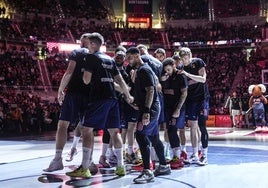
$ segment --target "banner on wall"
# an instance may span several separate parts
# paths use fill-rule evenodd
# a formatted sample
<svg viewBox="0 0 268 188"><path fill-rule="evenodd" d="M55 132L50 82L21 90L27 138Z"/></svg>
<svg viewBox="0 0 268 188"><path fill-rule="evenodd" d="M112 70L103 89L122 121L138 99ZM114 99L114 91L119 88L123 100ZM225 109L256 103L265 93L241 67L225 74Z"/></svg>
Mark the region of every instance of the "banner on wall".
<svg viewBox="0 0 268 188"><path fill-rule="evenodd" d="M215 123L216 127L231 127L232 125L232 124L231 120L230 115L216 115Z"/></svg>
<svg viewBox="0 0 268 188"><path fill-rule="evenodd" d="M131 13L140 14L152 14L152 0L126 0L126 12L127 14Z"/></svg>
<svg viewBox="0 0 268 188"><path fill-rule="evenodd" d="M207 121L206 122L206 126L209 127L215 127L215 123L216 117L215 115L209 115Z"/></svg>

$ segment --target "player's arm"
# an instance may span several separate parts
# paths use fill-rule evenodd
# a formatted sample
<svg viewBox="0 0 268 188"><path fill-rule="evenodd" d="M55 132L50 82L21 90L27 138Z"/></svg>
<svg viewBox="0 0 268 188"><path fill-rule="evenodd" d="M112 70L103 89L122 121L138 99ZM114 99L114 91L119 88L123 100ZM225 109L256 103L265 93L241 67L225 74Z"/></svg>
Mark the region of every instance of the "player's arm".
<svg viewBox="0 0 268 188"><path fill-rule="evenodd" d="M61 80L61 81L58 91L58 100L61 105L62 103L62 102L64 98L64 90L68 84L71 78L75 68L76 64L76 62L72 60L70 60L67 68Z"/></svg>
<svg viewBox="0 0 268 188"><path fill-rule="evenodd" d="M132 103L134 99L133 98L130 94L129 91L129 89L122 76L120 75L122 74L116 74L118 75L114 76L114 81L121 87L118 87L122 89L121 90L124 94L126 102L131 103Z"/></svg>
<svg viewBox="0 0 268 188"><path fill-rule="evenodd" d="M179 117L180 113L180 111L186 99L187 95L187 88L182 88L181 91L181 95L175 110L174 111L172 117L176 118Z"/></svg>
<svg viewBox="0 0 268 188"><path fill-rule="evenodd" d="M206 73L205 67L203 67L198 71L198 75L191 74L186 72L186 71L183 70L181 73L185 74L185 76L186 76L193 80L197 82L205 83L206 81L207 74Z"/></svg>
<svg viewBox="0 0 268 188"><path fill-rule="evenodd" d="M249 100L249 107L252 108L253 104L253 96L251 96Z"/></svg>

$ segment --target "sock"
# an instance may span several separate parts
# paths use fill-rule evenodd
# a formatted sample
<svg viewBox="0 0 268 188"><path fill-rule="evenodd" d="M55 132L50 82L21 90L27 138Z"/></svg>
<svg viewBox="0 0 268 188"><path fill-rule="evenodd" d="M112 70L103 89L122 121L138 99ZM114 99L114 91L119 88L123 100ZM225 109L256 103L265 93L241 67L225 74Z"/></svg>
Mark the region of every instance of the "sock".
<svg viewBox="0 0 268 188"><path fill-rule="evenodd" d="M61 159L63 150L61 149L56 149L54 160L56 160L56 161L60 159Z"/></svg>
<svg viewBox="0 0 268 188"><path fill-rule="evenodd" d="M181 151L182 151L186 152L186 146L185 145L181 145L180 147Z"/></svg>
<svg viewBox="0 0 268 188"><path fill-rule="evenodd" d="M103 143L102 150L102 154L100 155L106 156L107 151L109 146L109 144Z"/></svg>
<svg viewBox="0 0 268 188"><path fill-rule="evenodd" d="M114 152L112 148L108 148L107 151L107 156L113 156L114 154Z"/></svg>
<svg viewBox="0 0 268 188"><path fill-rule="evenodd" d="M83 152L82 165L83 169L89 168L91 161L90 161L92 150L92 149L87 147L83 147Z"/></svg>
<svg viewBox="0 0 268 188"><path fill-rule="evenodd" d="M198 145L198 151L201 151L202 150L202 146L201 141Z"/></svg>
<svg viewBox="0 0 268 188"><path fill-rule="evenodd" d="M198 158L198 147L193 147L193 152L194 156Z"/></svg>
<svg viewBox="0 0 268 188"><path fill-rule="evenodd" d="M114 152L117 157L117 166L123 166L124 162L123 164L123 149L121 148L114 148Z"/></svg>
<svg viewBox="0 0 268 188"><path fill-rule="evenodd" d="M180 158L180 150L177 148L173 148L174 157L176 157Z"/></svg>
<svg viewBox="0 0 268 188"><path fill-rule="evenodd" d="M202 152L203 156L207 157L208 150L208 146L207 148L202 148Z"/></svg>
<svg viewBox="0 0 268 188"><path fill-rule="evenodd" d="M133 152L133 146L131 146L129 145L127 149L127 153L130 154L134 153Z"/></svg>
<svg viewBox="0 0 268 188"><path fill-rule="evenodd" d="M72 148L77 148L78 143L80 139L80 137L74 136L73 139Z"/></svg>

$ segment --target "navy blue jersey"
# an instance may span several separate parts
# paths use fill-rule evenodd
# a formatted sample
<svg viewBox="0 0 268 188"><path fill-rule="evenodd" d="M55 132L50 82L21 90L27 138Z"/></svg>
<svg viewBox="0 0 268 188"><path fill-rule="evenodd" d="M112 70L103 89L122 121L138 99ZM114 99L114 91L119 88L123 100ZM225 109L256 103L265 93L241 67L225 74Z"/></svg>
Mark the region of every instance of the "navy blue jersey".
<svg viewBox="0 0 268 188"><path fill-rule="evenodd" d="M117 68L119 71L121 75L126 83L127 84L129 84L130 80L130 77L126 70L126 67L124 66L119 66L121 67L117 67Z"/></svg>
<svg viewBox="0 0 268 188"><path fill-rule="evenodd" d="M159 81L161 80L161 76L163 67L163 64L156 58L149 54L144 54L146 55L142 55L141 58L143 62L148 64L151 68L157 77L158 77Z"/></svg>
<svg viewBox="0 0 268 188"><path fill-rule="evenodd" d="M163 88L164 100L164 104L166 109L170 109L175 110L176 107L178 103L182 93L181 94L181 89L187 88L188 86L188 84L186 76L182 74L178 74L176 70L168 79L167 79L165 83L165 87Z"/></svg>
<svg viewBox="0 0 268 188"><path fill-rule="evenodd" d="M70 80L67 86L67 90L68 92L81 93L87 95L89 94L89 90L90 86L89 85L85 85L83 81L83 72L82 72L85 66L84 59L89 53L87 48L80 48L72 51L70 55L69 60L75 61L76 63L76 65L74 71Z"/></svg>
<svg viewBox="0 0 268 188"><path fill-rule="evenodd" d="M130 73L133 69L134 71L134 68L128 64L126 68L126 71L129 76L129 82L127 83L130 88L131 88L130 91L129 91L132 96L135 96L135 82L134 84L131 80L131 75L130 77L131 73Z"/></svg>
<svg viewBox="0 0 268 188"><path fill-rule="evenodd" d="M86 62L85 70L86 70L92 73L91 83L90 84L91 88L90 93L90 100L94 101L96 100L100 100L112 98L117 98L116 93L114 87L114 76L116 76L120 74L116 66L114 61L111 57L106 54L99 52L96 53L87 55L85 60Z"/></svg>
<svg viewBox="0 0 268 188"><path fill-rule="evenodd" d="M145 100L146 92L145 88L148 87L153 86L154 88L154 90L153 103L151 107L151 111L159 111L159 109L154 109L159 107L159 103L157 95L156 87L155 83L154 74L152 70L147 63L145 63L139 67L136 74L135 85L135 102L138 106L141 112L144 112L145 108ZM157 105L153 104L156 103Z"/></svg>
<svg viewBox="0 0 268 188"><path fill-rule="evenodd" d="M207 94L205 92L206 88L204 83L198 82L191 84L191 80L188 76L188 84L189 82L188 91L187 100L201 101L205 99ZM184 66L184 70L188 73L195 75L199 75L199 73L198 73L200 69L206 66L206 65L202 59L198 58L192 58L190 64L186 66Z"/></svg>

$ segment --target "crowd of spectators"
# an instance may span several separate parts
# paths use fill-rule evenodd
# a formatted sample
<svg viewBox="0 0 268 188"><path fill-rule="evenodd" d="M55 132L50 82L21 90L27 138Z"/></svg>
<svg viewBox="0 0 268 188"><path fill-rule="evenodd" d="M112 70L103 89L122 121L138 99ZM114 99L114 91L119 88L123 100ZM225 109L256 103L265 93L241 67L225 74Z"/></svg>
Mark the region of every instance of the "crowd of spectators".
<svg viewBox="0 0 268 188"><path fill-rule="evenodd" d="M214 0L214 8L215 16L220 18L224 17L228 17L247 16L258 15L259 10L260 6L260 1L258 0L235 0L237 1L229 0L224 0L226 1L218 0Z"/></svg>
<svg viewBox="0 0 268 188"><path fill-rule="evenodd" d="M0 134L5 132L5 135L23 134L36 133L40 133L44 131L56 130L60 107L56 100L51 102L52 101L43 100L39 96L32 93L24 92L18 93L17 90L11 89L7 91L0 91Z"/></svg>
<svg viewBox="0 0 268 188"><path fill-rule="evenodd" d="M166 7L167 16L169 20L190 19L209 19L209 7L212 7L212 5L209 5L209 0L167 0ZM260 7L260 0L234 0L236 1L230 0L213 0L213 10L211 10L215 15L216 18L232 17L257 15Z"/></svg>
<svg viewBox="0 0 268 188"><path fill-rule="evenodd" d="M44 14L52 16L56 16L62 12L62 13L65 17L66 18L84 18L88 19L92 18L101 19L105 19L107 16L107 10L103 7L99 1L77 0L61 0L57 1L51 0L9 0L9 5L14 8L17 12L23 14L26 18L29 13L33 13L37 15L40 14Z"/></svg>
<svg viewBox="0 0 268 188"><path fill-rule="evenodd" d="M52 54L48 54L48 55L45 61L46 61L47 68L49 75L50 80L53 88L58 89L58 87L60 84L61 79L67 67L68 60L68 56L66 54L60 53L50 53Z"/></svg>
<svg viewBox="0 0 268 188"><path fill-rule="evenodd" d="M36 90L42 83L41 79L40 72L37 65L37 61L35 57L30 55L25 51L20 51L18 48L18 50L14 47L15 48L10 48L6 50L1 49L0 56L0 86L13 87L13 88L22 89L28 89L33 86Z"/></svg>
<svg viewBox="0 0 268 188"><path fill-rule="evenodd" d="M223 23L217 22L211 22L213 23L209 23L206 27L199 26L196 28L190 27L190 26L186 28L180 27L169 27L167 30L170 42L171 43L181 41L201 41L205 42L210 41L230 40L237 41L242 41L248 39L252 41L254 41L257 39L261 39L262 37L262 33L261 26L256 26L255 24L251 23L238 23L230 25L227 25Z"/></svg>
<svg viewBox="0 0 268 188"><path fill-rule="evenodd" d="M64 13L67 18L72 18L76 19L83 18L88 19L95 18L99 20L102 20L107 18L108 11L107 10L105 7L104 8L100 2L101 1L90 1L86 0L82 1L74 0L60 0L60 3L62 7Z"/></svg>
<svg viewBox="0 0 268 188"><path fill-rule="evenodd" d="M208 0L167 0L166 7L167 15L169 20L189 19L207 19L208 17Z"/></svg>

